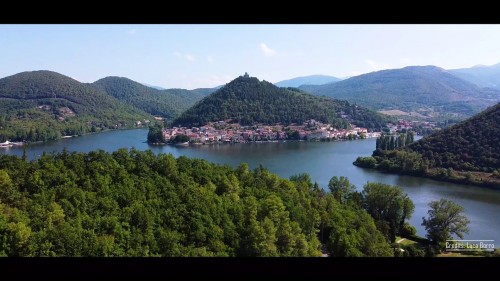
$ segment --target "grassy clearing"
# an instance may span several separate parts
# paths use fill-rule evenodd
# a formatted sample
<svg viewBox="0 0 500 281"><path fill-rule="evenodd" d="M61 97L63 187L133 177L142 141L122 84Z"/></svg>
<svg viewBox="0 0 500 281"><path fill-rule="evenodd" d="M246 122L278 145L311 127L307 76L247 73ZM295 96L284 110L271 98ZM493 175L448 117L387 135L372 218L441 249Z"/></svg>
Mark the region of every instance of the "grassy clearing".
<svg viewBox="0 0 500 281"><path fill-rule="evenodd" d="M403 245L407 245L418 244L418 242L411 240L405 238L400 244Z"/></svg>

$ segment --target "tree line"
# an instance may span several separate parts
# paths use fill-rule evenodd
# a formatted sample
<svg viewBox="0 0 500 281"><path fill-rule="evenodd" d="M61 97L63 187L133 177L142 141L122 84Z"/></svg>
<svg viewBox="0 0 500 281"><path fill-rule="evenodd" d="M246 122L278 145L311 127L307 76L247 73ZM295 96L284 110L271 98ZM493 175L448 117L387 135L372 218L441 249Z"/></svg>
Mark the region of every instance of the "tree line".
<svg viewBox="0 0 500 281"><path fill-rule="evenodd" d="M383 134L378 138L376 140L376 149L388 150L392 150L404 147L414 142L414 132L411 131L406 133L401 133L398 135L387 135Z"/></svg>

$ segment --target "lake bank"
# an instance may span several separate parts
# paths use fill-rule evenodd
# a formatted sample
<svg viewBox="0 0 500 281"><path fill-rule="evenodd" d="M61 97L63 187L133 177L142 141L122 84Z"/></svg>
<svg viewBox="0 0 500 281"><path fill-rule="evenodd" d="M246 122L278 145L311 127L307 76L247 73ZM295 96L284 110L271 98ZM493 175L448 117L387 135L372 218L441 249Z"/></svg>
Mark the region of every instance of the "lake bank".
<svg viewBox="0 0 500 281"><path fill-rule="evenodd" d="M377 157L370 156L368 157L358 157L352 164L360 168L376 170L381 172L391 174L406 175L414 177L428 178L434 180L459 184L488 188L496 190L500 190L500 178L493 173L465 171L456 171L450 168L440 168L442 167L426 168L418 167L418 169L414 169L402 168L396 165L387 164L387 160L383 159L383 161Z"/></svg>

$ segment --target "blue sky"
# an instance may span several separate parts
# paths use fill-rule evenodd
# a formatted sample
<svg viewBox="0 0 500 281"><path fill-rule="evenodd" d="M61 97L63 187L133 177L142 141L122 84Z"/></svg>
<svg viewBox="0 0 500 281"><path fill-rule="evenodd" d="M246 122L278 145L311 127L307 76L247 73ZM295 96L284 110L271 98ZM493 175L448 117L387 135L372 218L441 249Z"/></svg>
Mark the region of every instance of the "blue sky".
<svg viewBox="0 0 500 281"><path fill-rule="evenodd" d="M193 24L189 25L0 25L0 78L24 71L51 70L70 76L82 82L91 82L107 76L123 76L139 82L170 88L184 88L213 87L226 83L245 72L264 80L275 82L299 76L318 74L346 77L388 68L398 68L410 65L435 65L445 68L459 68L500 63L500 25L202 25Z"/></svg>

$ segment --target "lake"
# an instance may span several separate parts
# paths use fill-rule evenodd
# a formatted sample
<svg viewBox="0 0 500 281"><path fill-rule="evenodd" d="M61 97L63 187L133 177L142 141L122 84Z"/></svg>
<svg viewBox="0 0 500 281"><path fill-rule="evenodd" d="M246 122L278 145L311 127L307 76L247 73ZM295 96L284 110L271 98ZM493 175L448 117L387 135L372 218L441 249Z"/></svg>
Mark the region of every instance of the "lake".
<svg viewBox="0 0 500 281"><path fill-rule="evenodd" d="M335 142L294 142L204 145L184 147L172 146L155 146L146 144L147 129L132 130L112 131L43 143L33 144L28 147L27 154L29 159L37 158L44 152L59 152L66 148L70 151L88 152L93 150L100 149L111 152L123 147L144 150L150 149L155 153L171 153L176 157L183 156L201 158L215 163L228 164L235 167L242 162L248 163L250 167L254 168L261 164L272 172L286 178L299 173L308 173L321 187L326 188L329 180L332 176L345 176L361 190L365 182L380 182L403 187L415 204L415 211L410 221L417 229L419 235L425 236L425 230L421 225L422 217L427 216L428 202L445 198L452 200L465 207L467 216L472 221L469 225L470 232L465 238L470 239L484 239L497 241L497 248L500 244L500 221L497 217L500 212L500 191L493 190L479 187L462 185L406 176L388 174L356 167L351 163L359 156L370 156L375 146L375 139ZM0 148L0 154L23 155L23 147Z"/></svg>

